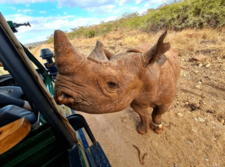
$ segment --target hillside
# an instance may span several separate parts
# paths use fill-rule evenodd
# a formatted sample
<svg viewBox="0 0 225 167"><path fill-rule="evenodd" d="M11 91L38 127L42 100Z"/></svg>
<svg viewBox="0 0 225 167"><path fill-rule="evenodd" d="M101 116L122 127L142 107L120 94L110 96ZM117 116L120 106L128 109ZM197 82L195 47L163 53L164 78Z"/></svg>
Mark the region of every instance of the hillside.
<svg viewBox="0 0 225 167"><path fill-rule="evenodd" d="M163 5L156 9L150 9L144 14L140 15L137 13L125 14L118 19L114 21L107 22L103 22L102 24L86 27L72 28L72 32L68 33L67 35L69 39L73 39L79 37L93 38L95 36L103 36L107 34L112 31L117 31L118 29L129 30L138 30L144 32L156 32L162 29L166 29L178 31L183 29L190 28L199 29L204 28L208 28L221 29L225 24L225 0L184 0L177 3L167 4ZM51 35L47 43L51 43L53 41L53 37Z"/></svg>

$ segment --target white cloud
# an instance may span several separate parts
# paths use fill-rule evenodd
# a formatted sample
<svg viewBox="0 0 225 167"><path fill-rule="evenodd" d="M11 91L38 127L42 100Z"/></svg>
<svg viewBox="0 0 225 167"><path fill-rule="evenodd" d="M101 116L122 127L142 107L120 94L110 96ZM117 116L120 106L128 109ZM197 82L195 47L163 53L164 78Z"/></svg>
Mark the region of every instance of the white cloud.
<svg viewBox="0 0 225 167"><path fill-rule="evenodd" d="M44 14L47 12L45 11L39 11L39 13Z"/></svg>
<svg viewBox="0 0 225 167"><path fill-rule="evenodd" d="M32 3L51 2L58 2L58 7L65 6L75 7L77 6L81 8L95 7L107 5L113 4L117 3L118 0L78 0L80 1L72 0L9 0L0 0L0 4L6 4L4 3L13 4L28 4L32 2ZM123 1L125 0L121 0ZM131 0L133 1L135 0Z"/></svg>
<svg viewBox="0 0 225 167"><path fill-rule="evenodd" d="M23 9L25 10L19 9L18 8L17 12L25 12L23 13L34 11L30 9Z"/></svg>
<svg viewBox="0 0 225 167"><path fill-rule="evenodd" d="M72 15L65 16L51 17L33 17L22 14L14 14L16 15L11 15L5 16L6 20L16 20L16 23L19 23L30 22L31 26L31 27L22 26L18 28L17 27L18 33L15 34L21 42L25 44L26 43L35 42L39 41L46 40L46 37L54 33L54 30L59 29L63 31L70 31L72 27L73 28L83 26L87 26L97 24L99 24L102 20L98 18L88 18L76 17ZM105 19L104 20L105 22L117 19L116 15Z"/></svg>
<svg viewBox="0 0 225 167"><path fill-rule="evenodd" d="M142 1L141 0L137 0L135 4L137 5L141 3Z"/></svg>
<svg viewBox="0 0 225 167"><path fill-rule="evenodd" d="M160 6L158 5L163 3L159 0L97 0L99 1L93 0L84 0L80 1L68 0L58 0L58 6L68 6L73 7L77 6L81 8L99 8L105 6L114 5L118 5L122 7L123 7L132 2L135 2L137 6L138 5L142 3L147 2L153 6L153 7Z"/></svg>
<svg viewBox="0 0 225 167"><path fill-rule="evenodd" d="M8 3L11 4L25 4L29 5L31 2L34 3L40 2L38 3L45 2L58 2L58 7L67 6L74 7L79 6L77 7L84 8L99 7L107 5L117 5L122 6L131 2L136 2L136 4L140 4L140 3L148 1L148 2L155 1L157 0L154 0L119 0L84 0L78 0L80 1L72 0L31 0L33 1L29 0L0 0L0 4ZM160 3L159 1L156 3Z"/></svg>
<svg viewBox="0 0 225 167"><path fill-rule="evenodd" d="M116 6L114 5L104 5L106 6L95 7L87 8L88 11L95 13L101 13L99 14L106 13L111 13L114 9Z"/></svg>
<svg viewBox="0 0 225 167"><path fill-rule="evenodd" d="M67 12L64 12L64 14L67 14Z"/></svg>
<svg viewBox="0 0 225 167"><path fill-rule="evenodd" d="M115 10L114 13L120 13L120 12L119 8L118 10Z"/></svg>
<svg viewBox="0 0 225 167"><path fill-rule="evenodd" d="M118 19L118 16L111 16L109 17L104 19L104 22L113 21ZM101 21L102 21L102 20L101 19ZM96 24L97 24L97 23L96 22Z"/></svg>
<svg viewBox="0 0 225 167"><path fill-rule="evenodd" d="M44 2L51 1L52 2L57 0L9 0L11 1L7 0L1 0L0 3L5 4L3 3L14 4L28 4L32 2L33 3L38 2L41 3L39 2Z"/></svg>
<svg viewBox="0 0 225 167"><path fill-rule="evenodd" d="M78 1L72 0L58 0L58 6L67 6L65 5L72 7L79 6L77 7L84 8L99 7L107 5L114 5L116 4L116 0L96 0L98 1L94 0L82 0Z"/></svg>
<svg viewBox="0 0 225 167"><path fill-rule="evenodd" d="M26 10L22 10L22 12L31 12L33 10L29 9L24 9Z"/></svg>
<svg viewBox="0 0 225 167"><path fill-rule="evenodd" d="M147 2L144 6L145 7L149 7L150 6Z"/></svg>
<svg viewBox="0 0 225 167"><path fill-rule="evenodd" d="M123 6L126 2L126 0L120 0L118 4L120 5L118 6Z"/></svg>
<svg viewBox="0 0 225 167"><path fill-rule="evenodd" d="M150 6L154 6L162 4L164 2L157 0L152 0L148 1L148 3ZM143 2L144 2L144 1L143 0Z"/></svg>
<svg viewBox="0 0 225 167"><path fill-rule="evenodd" d="M132 7L131 10L134 10L136 11L140 8L138 7Z"/></svg>
<svg viewBox="0 0 225 167"><path fill-rule="evenodd" d="M27 4L26 7L29 7L30 5L31 4Z"/></svg>
<svg viewBox="0 0 225 167"><path fill-rule="evenodd" d="M149 10L147 9L143 9L138 11L137 12L139 16L142 15L147 14L145 13Z"/></svg>
<svg viewBox="0 0 225 167"><path fill-rule="evenodd" d="M114 11L115 14L120 15L124 15L124 13L128 13L127 14L131 13L135 13L136 11L139 15L144 12L141 11L145 10L143 11L147 11L147 8L141 8L137 6L128 5L124 5L118 8L118 9Z"/></svg>

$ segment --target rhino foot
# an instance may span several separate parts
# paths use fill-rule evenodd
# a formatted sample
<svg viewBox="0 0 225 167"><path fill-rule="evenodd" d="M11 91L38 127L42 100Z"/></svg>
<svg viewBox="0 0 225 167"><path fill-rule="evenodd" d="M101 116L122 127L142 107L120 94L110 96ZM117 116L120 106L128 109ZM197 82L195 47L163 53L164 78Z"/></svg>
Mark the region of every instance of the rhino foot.
<svg viewBox="0 0 225 167"><path fill-rule="evenodd" d="M162 133L164 129L162 123L161 123L158 125L152 122L150 123L150 127L155 133L160 134Z"/></svg>
<svg viewBox="0 0 225 167"><path fill-rule="evenodd" d="M137 129L138 133L143 135L144 134L149 132L150 130L149 126L146 124L146 125L141 122L140 122L137 127Z"/></svg>

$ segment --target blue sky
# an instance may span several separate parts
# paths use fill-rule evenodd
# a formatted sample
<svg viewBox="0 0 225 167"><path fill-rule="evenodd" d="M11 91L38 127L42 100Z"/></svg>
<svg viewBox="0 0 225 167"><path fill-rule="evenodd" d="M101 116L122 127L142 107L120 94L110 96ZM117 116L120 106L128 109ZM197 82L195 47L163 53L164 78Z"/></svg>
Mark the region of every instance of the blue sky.
<svg viewBox="0 0 225 167"><path fill-rule="evenodd" d="M167 1L165 0L102 0L48 0L0 0L0 10L3 15L7 21L11 20L12 21L18 23L30 22L31 27L27 27L23 26L16 29L19 31L16 35L19 40L24 44L39 41L46 40L47 36L54 33L54 30L59 29L65 31L71 31L71 28L75 28L81 26L86 26L96 24L98 24L102 21L106 22L117 19L125 13L130 13L137 12L142 15L145 12L150 8L156 8Z"/></svg>

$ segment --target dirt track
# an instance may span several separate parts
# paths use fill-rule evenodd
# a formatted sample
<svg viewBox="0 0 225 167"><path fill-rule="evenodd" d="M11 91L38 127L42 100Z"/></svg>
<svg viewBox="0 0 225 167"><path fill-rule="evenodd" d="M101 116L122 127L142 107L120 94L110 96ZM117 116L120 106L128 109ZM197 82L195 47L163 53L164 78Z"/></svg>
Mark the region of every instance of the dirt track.
<svg viewBox="0 0 225 167"><path fill-rule="evenodd" d="M145 135L137 134L136 127L140 120L139 116L130 108L123 111L111 114L99 115L93 115L81 113L86 118L88 123L96 138L100 143L113 167L135 167L142 166L139 161L138 153L137 149L132 146L135 145L141 150L141 155L148 153L145 157L143 166L154 167L213 167L225 167L225 127L224 123L225 115L225 55L219 56L216 49L197 49L214 42L210 40L200 39L198 45L193 54L186 54L180 50L180 59L182 72L178 82L178 91L170 110L163 117L165 130L162 135L157 135L152 131ZM94 47L85 44L77 46L81 53L88 55ZM110 50L115 53L125 51L127 47L117 42ZM191 60L197 54L204 54L206 60L200 62ZM151 109L149 109L149 117L151 114Z"/></svg>
<svg viewBox="0 0 225 167"><path fill-rule="evenodd" d="M137 150L132 146L135 145L141 150L141 154L148 153L144 160L144 166L161 167L173 167L176 163L178 167L197 166L201 167L210 166L225 166L225 162L224 158L225 154L224 149L224 135L225 127L219 123L214 121L209 121L214 119L210 116L207 117L208 122L195 121L194 117L197 118L205 118L199 113L179 112L183 114L183 117L178 116L176 110L171 111L164 115L164 119L170 127L166 129L164 133L160 135L155 134L153 131L145 135L141 135L136 132L136 127L139 121L138 115L130 108L124 111L112 114L102 115L93 115L83 114L87 120L95 136L102 146L113 167L136 167L141 166L139 160Z"/></svg>

